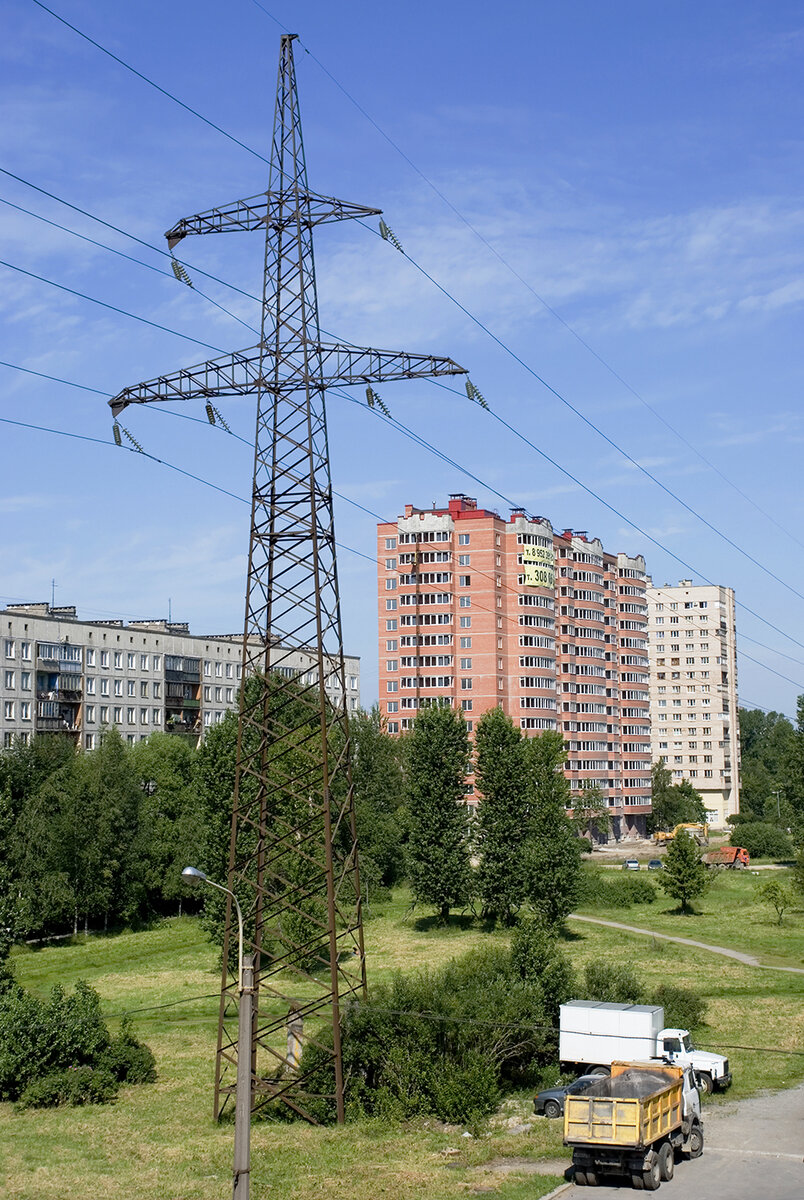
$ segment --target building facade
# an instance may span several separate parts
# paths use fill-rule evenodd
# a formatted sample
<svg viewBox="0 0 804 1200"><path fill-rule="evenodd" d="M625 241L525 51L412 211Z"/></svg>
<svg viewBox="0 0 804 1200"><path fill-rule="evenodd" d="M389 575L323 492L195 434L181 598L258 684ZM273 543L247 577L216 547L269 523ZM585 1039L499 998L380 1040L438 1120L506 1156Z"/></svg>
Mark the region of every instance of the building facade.
<svg viewBox="0 0 804 1200"><path fill-rule="evenodd" d="M83 749L95 748L101 729L115 725L130 744L143 739L156 730L177 733L200 739L207 728L220 722L228 710L237 709L241 672L241 635L191 635L187 624L162 621L79 621L75 607L52 607L45 603L17 604L0 611L0 710L3 747L9 747L16 736L26 743L35 733L68 732ZM314 684L317 667L312 656L300 651L283 655L282 672ZM360 702L360 658L346 657L347 709L358 710ZM343 698L335 676L328 676L325 686L334 704Z"/></svg>
<svg viewBox="0 0 804 1200"><path fill-rule="evenodd" d="M733 588L713 585L693 586L691 580L682 580L678 586L654 586L650 580L646 594L648 602L651 691L652 754L655 759L663 758L676 784L688 780L703 797L710 825L723 829L729 816L739 812L739 783L740 761L737 682L735 601Z"/></svg>
<svg viewBox="0 0 804 1200"><path fill-rule="evenodd" d="M419 707L438 697L463 710L470 732L483 712L499 704L528 737L555 728L564 736L567 773L573 793L595 786L611 814L614 837L643 834L650 805L650 743L644 559L606 553L599 542L571 529L557 534L548 520L515 509L507 520L465 496L452 496L447 507L420 510L408 505L396 522L378 525L378 588L381 709L393 734L409 729Z"/></svg>

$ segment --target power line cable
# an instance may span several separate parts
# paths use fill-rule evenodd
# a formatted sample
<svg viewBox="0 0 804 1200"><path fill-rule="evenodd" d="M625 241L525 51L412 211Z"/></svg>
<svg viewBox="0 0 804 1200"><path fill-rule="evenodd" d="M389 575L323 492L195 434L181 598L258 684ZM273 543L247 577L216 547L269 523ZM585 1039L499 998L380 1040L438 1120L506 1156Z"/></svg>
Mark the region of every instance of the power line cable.
<svg viewBox="0 0 804 1200"><path fill-rule="evenodd" d="M269 165L270 161L258 152L167 90L72 24L39 0L31 1L77 35L166 97L172 100L189 113L240 147Z"/></svg>
<svg viewBox="0 0 804 1200"><path fill-rule="evenodd" d="M46 284L52 287L139 322L221 354L226 353L218 347L204 341L165 326L106 302L6 261L0 259L0 265L18 273Z"/></svg>
<svg viewBox="0 0 804 1200"><path fill-rule="evenodd" d="M0 196L0 202L16 210L90 244L102 249L168 278L175 282L175 274L171 271L165 271L160 268L80 233L12 202ZM221 311L259 336L260 332L255 326L250 325L210 296L191 285L191 289Z"/></svg>
<svg viewBox="0 0 804 1200"><path fill-rule="evenodd" d="M652 405L537 291L485 236L401 148L313 52L299 39L299 45L349 101L434 193L494 256L585 349L634 397L683 444L751 506L802 549L804 543L748 495ZM251 1L278 26L287 32L286 27L258 0Z"/></svg>

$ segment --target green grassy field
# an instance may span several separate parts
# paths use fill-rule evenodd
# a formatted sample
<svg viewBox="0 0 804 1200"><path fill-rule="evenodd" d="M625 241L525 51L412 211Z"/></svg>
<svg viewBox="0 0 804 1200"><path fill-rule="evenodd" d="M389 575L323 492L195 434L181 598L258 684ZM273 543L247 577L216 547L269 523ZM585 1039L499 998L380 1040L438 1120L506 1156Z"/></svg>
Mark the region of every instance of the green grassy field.
<svg viewBox="0 0 804 1200"><path fill-rule="evenodd" d="M578 911L665 933L681 936L747 952L766 964L804 967L804 903L799 895L779 926L775 911L768 903L759 899L758 889L764 883L774 879L789 885L791 874L788 870L752 872L722 870L715 872L709 891L693 903L697 914L686 917L677 912L677 903L659 888L660 872L650 872L651 880L657 885L658 895L656 902L615 909L583 907Z"/></svg>
<svg viewBox="0 0 804 1200"><path fill-rule="evenodd" d="M112 1026L124 1012L134 1011L135 1030L156 1053L160 1079L155 1085L122 1090L116 1105L15 1113L9 1104L0 1105L0 1193L16 1200L118 1200L213 1200L229 1193L233 1127L211 1122L211 1091L218 985L215 951L206 942L197 920L169 920L153 930L15 953L16 975L25 986L42 995L57 981L67 986L84 977L99 991ZM560 1176L497 1172L492 1164L507 1158L529 1161L562 1158L560 1123L528 1118L531 1098L524 1091L507 1098L501 1116L470 1139L433 1121L394 1126L365 1121L336 1130L255 1122L253 1133L253 1197L262 1198L372 1200L379 1195L404 1200L447 1200L486 1188L503 1200L536 1199L560 1182ZM735 1045L796 1049L804 1045L804 978L756 970L693 949L642 939L613 930L574 923L563 946L579 968L591 958L631 961L650 987L664 980L694 987L710 1000L708 1027L700 1041L729 1054L735 1073L734 1097L791 1085L804 1077L804 1058L730 1049ZM456 920L445 932L409 912L403 896L380 909L366 927L370 982L387 976L394 970L438 964L492 937L469 920ZM636 924L633 909L615 915ZM510 1124L528 1124L528 1132L513 1133Z"/></svg>

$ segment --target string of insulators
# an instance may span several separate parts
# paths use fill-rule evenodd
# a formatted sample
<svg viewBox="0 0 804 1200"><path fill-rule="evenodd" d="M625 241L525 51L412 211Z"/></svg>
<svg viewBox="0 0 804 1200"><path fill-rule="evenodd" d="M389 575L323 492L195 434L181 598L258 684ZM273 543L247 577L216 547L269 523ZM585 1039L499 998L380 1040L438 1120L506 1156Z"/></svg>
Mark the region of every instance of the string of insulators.
<svg viewBox="0 0 804 1200"><path fill-rule="evenodd" d="M397 237L383 219L380 219L379 226L379 231L383 239L391 243L400 253L404 253L402 246Z"/></svg>
<svg viewBox="0 0 804 1200"><path fill-rule="evenodd" d="M206 415L210 424L214 426L218 423L228 433L232 432L230 428L218 409L211 403L211 402L207 402L205 406Z"/></svg>
<svg viewBox="0 0 804 1200"><path fill-rule="evenodd" d="M391 418L391 413L379 395L374 390L370 385L366 389L367 405L371 408L377 407L386 417Z"/></svg>
<svg viewBox="0 0 804 1200"><path fill-rule="evenodd" d="M192 282L185 268L175 257L171 257L171 265L174 275L178 281L185 283L188 287L193 287Z"/></svg>
<svg viewBox="0 0 804 1200"><path fill-rule="evenodd" d="M121 434L125 436L137 452L144 454L144 449L128 430L117 422L113 423L113 434L114 440L117 446L123 446Z"/></svg>
<svg viewBox="0 0 804 1200"><path fill-rule="evenodd" d="M467 378L465 385L467 395L470 400L474 401L487 411L490 411L489 406L479 389Z"/></svg>

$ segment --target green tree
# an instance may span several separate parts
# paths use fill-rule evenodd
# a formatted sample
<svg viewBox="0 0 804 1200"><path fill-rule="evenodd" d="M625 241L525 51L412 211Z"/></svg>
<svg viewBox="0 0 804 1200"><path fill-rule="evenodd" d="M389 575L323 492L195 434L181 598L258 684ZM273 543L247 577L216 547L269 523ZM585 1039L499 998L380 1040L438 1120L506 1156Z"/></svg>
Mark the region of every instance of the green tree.
<svg viewBox="0 0 804 1200"><path fill-rule="evenodd" d="M664 868L660 874L660 886L672 897L679 901L682 913L692 913L692 900L704 893L711 881L709 874L699 855L695 842L685 831L681 829L671 841L664 862Z"/></svg>
<svg viewBox="0 0 804 1200"><path fill-rule="evenodd" d="M792 890L777 880L770 880L760 885L758 892L760 899L772 906L776 912L779 926L783 923L784 912L792 906L793 902Z"/></svg>
<svg viewBox="0 0 804 1200"><path fill-rule="evenodd" d="M735 826L730 836L730 844L745 848L752 858L766 857L785 860L789 859L792 854L791 842L787 835L775 825L764 822L742 822Z"/></svg>
<svg viewBox="0 0 804 1200"><path fill-rule="evenodd" d="M555 929L560 927L577 902L581 888L581 842L567 812L572 796L569 783L564 774L565 750L562 735L555 731L547 731L527 741L529 808L532 815L532 834L528 844L529 899L546 926Z"/></svg>
<svg viewBox="0 0 804 1200"><path fill-rule="evenodd" d="M579 833L588 840L588 849L592 848L597 840L607 840L611 827L611 819L607 804L599 787L594 785L583 787L573 799L573 821Z"/></svg>
<svg viewBox="0 0 804 1200"><path fill-rule="evenodd" d="M652 765L652 784L651 812L648 817L648 832L670 831L679 823L704 823L706 819L706 810L701 796L687 780L678 785L672 785L671 772L667 769L664 759L660 758Z"/></svg>
<svg viewBox="0 0 804 1200"><path fill-rule="evenodd" d="M799 711L798 729L794 729L789 719L779 712L765 712L740 708L739 713L739 726L741 753L741 776L740 799L741 813L746 820L761 821L769 819L778 824L775 792L781 792L781 801L791 803L799 794L804 795L804 755L802 749L802 715ZM767 816L765 811L769 801L773 804Z"/></svg>
<svg viewBox="0 0 804 1200"><path fill-rule="evenodd" d="M521 733L500 707L494 707L483 715L477 725L475 744L476 784L480 793L477 826L477 848L480 860L477 881L478 891L485 915L506 925L511 925L528 892L528 869L529 819L525 770L525 746Z"/></svg>
<svg viewBox="0 0 804 1200"><path fill-rule="evenodd" d="M371 893L371 886L389 887L399 882L404 873L404 839L406 835L405 788L403 768L403 740L388 734L379 706L375 705L370 711L351 715L349 723L352 748L352 771L360 860L361 888Z"/></svg>
<svg viewBox="0 0 804 1200"><path fill-rule="evenodd" d="M408 737L406 771L407 793L411 825L409 843L409 868L412 891L416 900L437 907L441 923L447 923L451 907L469 903L472 893L468 820L465 804L465 784L470 758L469 739L462 713L454 711L447 703L434 703L418 710L413 730Z"/></svg>

